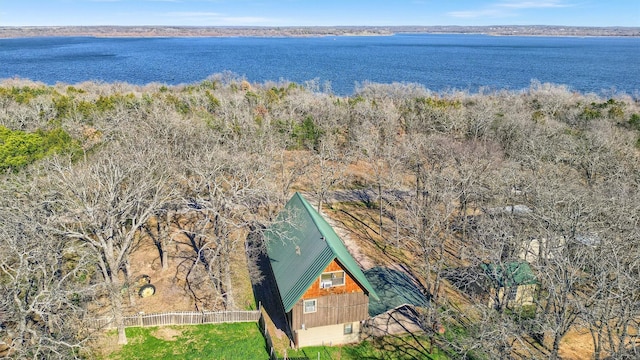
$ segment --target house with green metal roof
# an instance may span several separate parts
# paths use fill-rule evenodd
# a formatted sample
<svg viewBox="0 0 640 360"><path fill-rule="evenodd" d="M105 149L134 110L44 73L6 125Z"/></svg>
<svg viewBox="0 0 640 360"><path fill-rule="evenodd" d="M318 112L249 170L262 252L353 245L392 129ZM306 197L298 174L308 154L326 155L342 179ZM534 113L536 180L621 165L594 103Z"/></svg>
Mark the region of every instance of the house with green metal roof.
<svg viewBox="0 0 640 360"><path fill-rule="evenodd" d="M282 305L296 346L333 345L360 341L360 324L369 317L369 297L379 298L359 266L335 231L319 213L313 208L301 194L295 193L270 227L264 233L267 253Z"/></svg>
<svg viewBox="0 0 640 360"><path fill-rule="evenodd" d="M529 264L525 262L508 262L503 264L485 263L480 266L485 276L489 281L490 294L489 299L489 306L498 307L509 307L529 305L533 304L537 283L536 278Z"/></svg>

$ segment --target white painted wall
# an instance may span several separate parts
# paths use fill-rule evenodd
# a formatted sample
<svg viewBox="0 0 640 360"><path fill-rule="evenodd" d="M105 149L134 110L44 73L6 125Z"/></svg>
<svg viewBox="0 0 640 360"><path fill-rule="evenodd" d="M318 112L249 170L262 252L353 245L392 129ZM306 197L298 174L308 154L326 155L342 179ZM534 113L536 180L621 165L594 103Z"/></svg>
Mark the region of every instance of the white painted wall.
<svg viewBox="0 0 640 360"><path fill-rule="evenodd" d="M360 341L360 322L354 322L352 326L352 333L344 335L344 324L333 325L309 328L295 331L297 340L296 343L298 347L315 346L324 345L328 346L335 345L358 342Z"/></svg>

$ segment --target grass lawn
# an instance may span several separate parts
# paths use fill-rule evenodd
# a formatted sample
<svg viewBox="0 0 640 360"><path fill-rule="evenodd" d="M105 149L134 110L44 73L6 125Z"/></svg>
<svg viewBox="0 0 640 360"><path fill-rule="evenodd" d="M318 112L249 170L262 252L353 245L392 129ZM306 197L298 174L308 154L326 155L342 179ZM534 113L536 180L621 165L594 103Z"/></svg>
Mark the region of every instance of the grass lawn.
<svg viewBox="0 0 640 360"><path fill-rule="evenodd" d="M312 360L346 360L373 359L396 360L423 359L446 360L450 359L444 354L439 352L437 348L433 348L433 353L429 353L429 349L424 344L428 344L428 340L421 338L419 342L409 336L398 337L390 336L381 338L365 341L359 344L329 347L327 346L307 347L296 350L288 350L287 354L289 358L302 357L306 357Z"/></svg>
<svg viewBox="0 0 640 360"><path fill-rule="evenodd" d="M118 350L108 355L107 359L117 360L134 359L239 359L268 359L264 340L256 323L236 323L232 324L213 324L193 326L152 327L146 328L130 328L126 329L129 344L123 346Z"/></svg>

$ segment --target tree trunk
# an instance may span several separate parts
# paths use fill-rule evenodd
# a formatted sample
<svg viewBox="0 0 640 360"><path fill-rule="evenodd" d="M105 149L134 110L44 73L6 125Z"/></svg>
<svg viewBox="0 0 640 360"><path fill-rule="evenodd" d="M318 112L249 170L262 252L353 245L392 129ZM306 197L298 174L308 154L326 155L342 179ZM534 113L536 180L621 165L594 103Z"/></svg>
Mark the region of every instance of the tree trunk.
<svg viewBox="0 0 640 360"><path fill-rule="evenodd" d="M168 239L171 234L171 222L175 215L175 211L168 211L166 217L165 230L162 235L163 235L160 240L161 246L161 257L162 271L168 270Z"/></svg>
<svg viewBox="0 0 640 360"><path fill-rule="evenodd" d="M168 253L167 249L168 249L167 239L163 238L161 241L161 248L162 246L161 255L161 261L162 265L161 270L165 272L168 268Z"/></svg>
<svg viewBox="0 0 640 360"><path fill-rule="evenodd" d="M120 291L121 286L117 280L115 281L112 280L112 285L110 291L110 295L114 320L118 333L118 344L124 345L128 343L126 335L124 321L123 316L122 301Z"/></svg>
<svg viewBox="0 0 640 360"><path fill-rule="evenodd" d="M554 334L554 339L551 354L550 352L549 358L550 360L554 360L558 359L559 348L559 344L562 337L559 333L555 333L557 334Z"/></svg>
<svg viewBox="0 0 640 360"><path fill-rule="evenodd" d="M398 249L400 245L399 242L399 237L400 239L399 232L399 220L397 210L397 206L394 201L394 210L395 230L395 234L396 246Z"/></svg>
<svg viewBox="0 0 640 360"><path fill-rule="evenodd" d="M383 207L382 190L382 186L380 182L378 182L378 190L379 210L379 234L381 239L383 239L384 238L383 233Z"/></svg>
<svg viewBox="0 0 640 360"><path fill-rule="evenodd" d="M127 291L130 306L135 306L136 304L136 300L135 296L136 294L136 288L137 284L133 283L133 278L132 278L130 262L128 259L125 263L125 273L126 277Z"/></svg>
<svg viewBox="0 0 640 360"><path fill-rule="evenodd" d="M592 333L592 338L594 345L594 360L600 360L601 349L600 342L600 335L597 335Z"/></svg>
<svg viewBox="0 0 640 360"><path fill-rule="evenodd" d="M233 286L231 274L229 254L225 254L226 257L224 267L225 275L224 273L225 291L225 304L227 310L231 310L235 309L235 301L233 291Z"/></svg>
<svg viewBox="0 0 640 360"><path fill-rule="evenodd" d="M115 318L116 323L120 323L117 325L118 337L118 344L120 345L124 345L128 344L128 341L126 335L125 328L123 323L123 319L122 315L116 315Z"/></svg>

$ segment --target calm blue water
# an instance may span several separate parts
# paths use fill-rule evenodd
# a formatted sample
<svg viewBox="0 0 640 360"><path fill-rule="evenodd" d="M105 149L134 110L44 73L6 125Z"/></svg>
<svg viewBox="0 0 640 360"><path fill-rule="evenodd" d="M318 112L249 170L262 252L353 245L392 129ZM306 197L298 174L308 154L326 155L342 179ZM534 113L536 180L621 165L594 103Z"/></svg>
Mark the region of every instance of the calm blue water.
<svg viewBox="0 0 640 360"><path fill-rule="evenodd" d="M59 82L71 84L91 80L108 82L121 81L137 84L155 82L174 84L198 82L213 74L230 71L252 82L288 80L300 83L315 79L323 83L329 81L335 94L346 95L353 93L355 82L415 82L435 91L457 89L475 92L480 87L517 90L528 87L532 80L568 85L572 90L597 93L613 90L633 95L640 92L640 38L566 38L544 37L498 37L478 35L446 35L423 34L379 37L263 38L162 38L108 39L88 37L0 39L0 78L20 77L52 84Z"/></svg>

